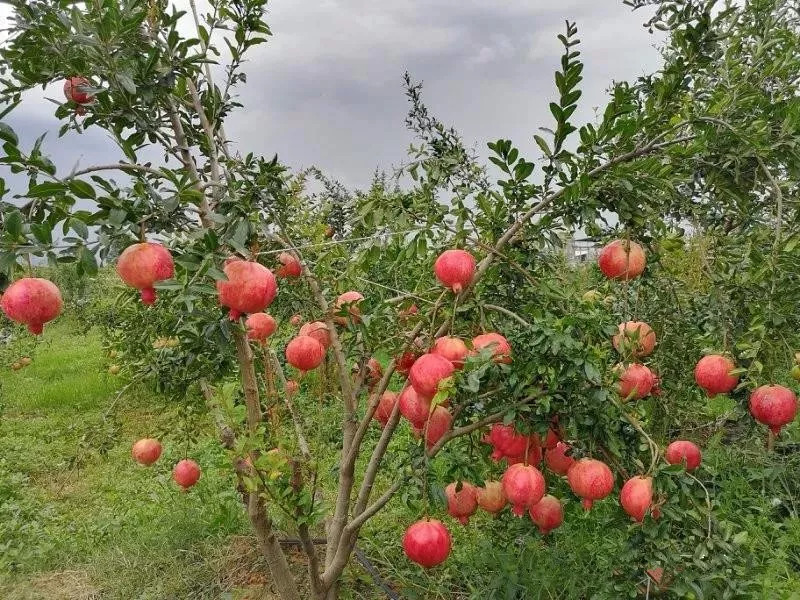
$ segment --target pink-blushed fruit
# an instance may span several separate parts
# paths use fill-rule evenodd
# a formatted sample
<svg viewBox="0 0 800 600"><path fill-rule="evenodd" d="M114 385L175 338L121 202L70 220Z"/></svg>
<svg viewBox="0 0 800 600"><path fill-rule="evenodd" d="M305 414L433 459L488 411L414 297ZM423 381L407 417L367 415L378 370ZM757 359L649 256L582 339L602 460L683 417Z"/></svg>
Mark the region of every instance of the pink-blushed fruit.
<svg viewBox="0 0 800 600"><path fill-rule="evenodd" d="M635 242L623 240L615 240L606 245L598 255L598 264L601 271L606 277L613 279L628 280L638 277L644 271L646 264L646 256L641 246Z"/></svg>
<svg viewBox="0 0 800 600"><path fill-rule="evenodd" d="M302 372L310 371L318 367L323 361L325 354L325 348L320 342L309 336L304 336L300 335L292 339L287 345L285 352L286 358L288 363Z"/></svg>
<svg viewBox="0 0 800 600"><path fill-rule="evenodd" d="M444 286L452 289L454 293L459 294L464 289L470 285L475 273L475 259L470 253L463 250L454 249L444 251L436 260L434 266L434 272L437 278Z"/></svg>
<svg viewBox="0 0 800 600"><path fill-rule="evenodd" d="M639 358L650 355L654 350L656 343L656 334L646 322L628 321L619 325L617 334L613 336L612 341L613 347L621 354Z"/></svg>
<svg viewBox="0 0 800 600"><path fill-rule="evenodd" d="M604 463L598 460L589 458L584 458L575 462L567 473L568 484L574 493L582 499L582 504L585 510L589 510L594 501L603 499L612 492L614 484L614 477L609 467Z"/></svg>
<svg viewBox="0 0 800 600"><path fill-rule="evenodd" d="M491 332L476 336L472 341L474 349L478 351L484 348L491 348L493 352L494 361L498 363L510 364L512 362L511 353L511 347L507 339L498 333Z"/></svg>
<svg viewBox="0 0 800 600"><path fill-rule="evenodd" d="M286 380L286 393L290 396L295 395L299 390L299 383L292 379Z"/></svg>
<svg viewBox="0 0 800 600"><path fill-rule="evenodd" d="M77 104L87 104L92 102L94 98L92 94L91 94L83 88L92 86L91 85L90 81L84 77L73 76L65 80L63 88L64 95L68 101L73 101Z"/></svg>
<svg viewBox="0 0 800 600"><path fill-rule="evenodd" d="M695 367L694 374L695 380L699 387L705 390L710 398L718 394L726 394L735 388L738 383L738 375L731 375L731 373L736 367L734 363L730 358L720 355L713 354L702 357Z"/></svg>
<svg viewBox="0 0 800 600"><path fill-rule="evenodd" d="M42 333L44 324L54 319L61 313L63 303L59 288L48 279L26 277L18 280L10 285L0 299L0 307L9 319L27 325L28 329L32 334L37 335Z"/></svg>
<svg viewBox="0 0 800 600"><path fill-rule="evenodd" d="M291 325L296 327L301 325L303 321L303 318L301 314L295 314L290 317L290 323Z"/></svg>
<svg viewBox="0 0 800 600"><path fill-rule="evenodd" d="M467 525L469 521L469 517L474 514L478 507L477 494L477 488L468 482L462 481L460 491L458 488L459 482L450 483L445 489L445 494L448 505L448 513L459 521L462 525Z"/></svg>
<svg viewBox="0 0 800 600"><path fill-rule="evenodd" d="M127 247L121 254L117 262L116 269L119 276L128 286L138 289L143 303L151 306L156 300L156 292L153 285L158 282L172 278L174 274L174 264L172 256L168 249L162 245L154 242L141 242Z"/></svg>
<svg viewBox="0 0 800 600"><path fill-rule="evenodd" d="M381 428L385 427L389 420L394 409L395 404L398 402L398 397L396 393L391 391L385 391L381 396L380 400L373 416L374 419L380 424Z"/></svg>
<svg viewBox="0 0 800 600"><path fill-rule="evenodd" d="M266 313L252 313L247 318L245 323L247 331L247 338L253 341L257 341L265 344L267 340L277 329L277 324L273 317Z"/></svg>
<svg viewBox="0 0 800 600"><path fill-rule="evenodd" d="M692 442L684 440L678 440L670 443L665 452L665 459L670 464L681 464L685 461L687 470L691 471L697 468L701 463L702 456L700 448Z"/></svg>
<svg viewBox="0 0 800 600"><path fill-rule="evenodd" d="M452 375L455 369L452 363L448 360L440 355L428 353L423 355L416 360L409 373L409 379L416 392L422 396L432 398L436 393L440 382Z"/></svg>
<svg viewBox="0 0 800 600"><path fill-rule="evenodd" d="M477 500L479 507L493 515L499 512L507 505L507 499L503 491L502 482L487 480L482 488L477 488Z"/></svg>
<svg viewBox="0 0 800 600"><path fill-rule="evenodd" d="M561 475L566 475L570 467L574 464L575 459L567 453L571 449L569 445L563 442L558 442L554 448L545 451L545 461L549 469L554 473Z"/></svg>
<svg viewBox="0 0 800 600"><path fill-rule="evenodd" d="M383 372L381 364L374 358L370 358L367 363L367 374L366 379L370 388L371 388L378 384L382 378Z"/></svg>
<svg viewBox="0 0 800 600"><path fill-rule="evenodd" d="M276 276L284 278L298 278L302 273L302 266L299 260L291 254L287 252L282 252L278 257L278 261L282 264L276 271Z"/></svg>
<svg viewBox="0 0 800 600"><path fill-rule="evenodd" d="M521 517L529 507L539 502L543 497L545 490L545 481L543 476L537 468L520 463L509 466L501 480L504 494L512 506L512 512L516 517Z"/></svg>
<svg viewBox="0 0 800 600"><path fill-rule="evenodd" d="M330 333L325 322L319 321L315 321L304 324L299 331L299 335L306 335L316 339L327 349L331 344L331 340Z"/></svg>
<svg viewBox="0 0 800 600"><path fill-rule="evenodd" d="M135 461L145 466L149 466L156 462L162 453L162 445L158 440L151 438L145 438L139 440L133 444L131 451L132 456Z"/></svg>
<svg viewBox="0 0 800 600"><path fill-rule="evenodd" d="M400 412L415 428L422 428L430 413L430 399L419 395L412 386L409 385L404 388L399 397Z"/></svg>
<svg viewBox="0 0 800 600"><path fill-rule="evenodd" d="M653 498L652 477L636 476L627 480L623 485L620 492L620 503L626 513L639 523L643 522L645 516L652 505Z"/></svg>
<svg viewBox="0 0 800 600"><path fill-rule="evenodd" d="M414 562L425 568L431 568L443 562L449 555L452 543L450 534L443 522L433 519L428 519L415 522L406 529L402 541L403 550L407 557Z"/></svg>
<svg viewBox="0 0 800 600"><path fill-rule="evenodd" d="M634 363L622 368L622 372L618 384L618 392L622 399L640 399L645 397L651 393L652 389L656 386L657 378L653 372L646 366L638 363Z"/></svg>
<svg viewBox="0 0 800 600"><path fill-rule="evenodd" d="M216 282L220 305L229 308L229 315L231 320L238 320L243 313L252 313L261 312L271 304L277 293L277 285L273 272L257 262L240 260L235 258L226 260L223 270L227 278Z"/></svg>
<svg viewBox="0 0 800 600"><path fill-rule="evenodd" d="M797 396L789 389L780 385L764 385L755 389L750 396L749 407L751 414L756 421L768 426L773 434L778 435L782 427L794 420L798 410Z"/></svg>
<svg viewBox="0 0 800 600"><path fill-rule="evenodd" d="M190 459L183 459L176 464L173 470L172 476L174 481L182 488L186 490L195 485L199 479L201 474L201 470L198 464L194 461Z"/></svg>
<svg viewBox="0 0 800 600"><path fill-rule="evenodd" d="M529 507L529 515L533 522L538 526L540 533L544 536L550 533L554 529L558 528L563 523L563 508L560 500L550 495L544 495L539 502Z"/></svg>
<svg viewBox="0 0 800 600"><path fill-rule="evenodd" d="M451 413L445 407L438 405L433 410L425 427L425 432L426 446L430 449L438 442L451 427L453 418Z"/></svg>
<svg viewBox="0 0 800 600"><path fill-rule="evenodd" d="M408 351L400 355L396 360L396 371L403 375L408 375L409 372L414 363L420 355L414 352Z"/></svg>
<svg viewBox="0 0 800 600"><path fill-rule="evenodd" d="M503 458L514 458L523 455L529 443L529 439L526 435L518 433L512 425L496 424L492 425L488 434L484 436L483 441L491 445L494 450L491 457L495 462Z"/></svg>
<svg viewBox="0 0 800 600"><path fill-rule="evenodd" d="M450 336L444 336L436 339L431 353L439 355L450 361L454 367L459 368L463 367L465 359L469 354L469 350L463 340L459 338Z"/></svg>
<svg viewBox="0 0 800 600"><path fill-rule="evenodd" d="M336 312L342 312L346 307L350 318L355 323L359 323L361 314L359 305L364 299L363 295L356 291L347 291L339 296L335 303ZM338 316L334 318L335 322L341 325L346 325L348 321L347 317Z"/></svg>

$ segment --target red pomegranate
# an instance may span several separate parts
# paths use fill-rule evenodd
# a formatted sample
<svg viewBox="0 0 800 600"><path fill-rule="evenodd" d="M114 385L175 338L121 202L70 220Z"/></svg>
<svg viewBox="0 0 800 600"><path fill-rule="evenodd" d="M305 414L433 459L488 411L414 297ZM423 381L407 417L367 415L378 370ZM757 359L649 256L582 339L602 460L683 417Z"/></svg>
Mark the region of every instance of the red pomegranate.
<svg viewBox="0 0 800 600"><path fill-rule="evenodd" d="M601 271L606 277L613 279L628 280L638 277L643 272L646 265L646 259L644 251L640 245L633 241L615 240L605 246L598 255L598 264Z"/></svg>
<svg viewBox="0 0 800 600"><path fill-rule="evenodd" d="M473 346L476 351L480 351L481 349L491 347L493 351L494 361L500 363L510 364L512 362L511 353L511 347L507 339L503 336L497 333L492 332L476 336L473 340Z"/></svg>
<svg viewBox="0 0 800 600"><path fill-rule="evenodd" d="M561 475L566 475L569 469L576 460L567 454L570 449L569 445L563 442L558 442L554 448L545 451L545 461L549 469L554 473Z"/></svg>
<svg viewBox="0 0 800 600"><path fill-rule="evenodd" d="M131 451L132 456L135 461L142 465L149 466L156 462L161 455L162 449L161 443L158 440L150 438L145 438L139 440L133 444Z"/></svg>
<svg viewBox="0 0 800 600"><path fill-rule="evenodd" d="M251 313L260 312L269 306L276 296L277 288L275 277L271 271L262 265L256 262L237 259L229 260L225 262L224 270L227 280L218 280L216 284L220 305L230 308L229 315L231 320L238 320L242 313Z"/></svg>
<svg viewBox="0 0 800 600"><path fill-rule="evenodd" d="M656 337L655 333L647 323L635 321L629 321L618 325L619 332L612 339L612 343L614 347L620 354L627 355L638 358L650 355L653 351L656 344Z"/></svg>
<svg viewBox="0 0 800 600"><path fill-rule="evenodd" d="M487 480L482 488L477 488L477 502L480 507L488 513L495 514L501 511L507 505L507 499L503 490L502 483L498 481Z"/></svg>
<svg viewBox="0 0 800 600"><path fill-rule="evenodd" d="M303 321L303 318L301 314L297 313L297 314L292 315L289 320L291 325L296 327L301 325Z"/></svg>
<svg viewBox="0 0 800 600"><path fill-rule="evenodd" d="M95 97L84 88L91 87L91 83L87 78L74 76L69 78L64 82L63 91L65 96L68 101L73 101L77 104L88 104L92 102Z"/></svg>
<svg viewBox="0 0 800 600"><path fill-rule="evenodd" d="M460 490L457 490L459 484L456 482L450 483L445 489L445 493L448 505L448 513L459 521L462 525L467 525L469 521L469 517L474 514L478 506L477 495L478 491L477 488L468 482L462 481Z"/></svg>
<svg viewBox="0 0 800 600"><path fill-rule="evenodd" d="M431 398L436 394L439 383L452 375L455 369L452 363L448 360L440 355L428 353L423 355L416 360L409 373L409 379L412 385L419 395Z"/></svg>
<svg viewBox="0 0 800 600"><path fill-rule="evenodd" d="M60 314L63 304L60 292L57 286L47 279L26 277L18 280L8 287L0 300L0 307L9 319L26 325L31 333L37 335L41 334L43 330L43 324L52 320Z"/></svg>
<svg viewBox="0 0 800 600"><path fill-rule="evenodd" d="M685 461L687 470L694 470L701 464L701 451L697 445L689 441L681 440L670 443L665 452L665 459L670 464L680 464Z"/></svg>
<svg viewBox="0 0 800 600"><path fill-rule="evenodd" d="M416 522L407 528L402 539L402 544L404 552L409 559L425 568L431 568L446 560L450 552L452 543L450 533L442 522L434 519L424 519Z"/></svg>
<svg viewBox="0 0 800 600"><path fill-rule="evenodd" d="M307 323L302 326L299 331L299 335L307 335L319 341L326 349L330 347L331 343L330 333L325 322L318 321Z"/></svg>
<svg viewBox="0 0 800 600"><path fill-rule="evenodd" d="M405 352L396 359L396 371L403 375L408 375L412 366L419 356L417 353L409 351Z"/></svg>
<svg viewBox="0 0 800 600"><path fill-rule="evenodd" d="M453 418L451 413L444 407L438 404L432 412L428 421L425 427L425 434L426 444L429 449L435 445L451 427Z"/></svg>
<svg viewBox="0 0 800 600"><path fill-rule="evenodd" d="M640 399L645 397L650 394L657 382L657 378L653 372L646 366L638 363L634 363L622 368L622 373L618 382L618 391L620 396L624 399Z"/></svg>
<svg viewBox="0 0 800 600"><path fill-rule="evenodd" d="M544 495L539 502L529 507L529 514L531 519L539 528L540 533L544 536L554 529L558 528L563 523L563 508L560 500L550 495Z"/></svg>
<svg viewBox="0 0 800 600"><path fill-rule="evenodd" d="M391 391L385 391L381 396L377 407L373 416L374 419L380 423L381 428L385 427L389 420L394 409L394 407L398 400L398 397L396 393Z"/></svg>
<svg viewBox="0 0 800 600"><path fill-rule="evenodd" d="M695 380L699 387L705 390L710 398L718 394L726 394L735 388L738 383L738 375L732 375L730 374L736 367L732 360L724 356L713 354L715 355L708 355L700 359L695 368L694 373Z"/></svg>
<svg viewBox="0 0 800 600"><path fill-rule="evenodd" d="M454 293L458 294L471 283L475 272L475 260L471 254L463 250L454 249L456 250L447 250L440 254L434 265L434 272L437 278L444 286L452 289Z"/></svg>
<svg viewBox="0 0 800 600"><path fill-rule="evenodd" d="M454 367L459 368L463 367L464 361L469 354L469 350L463 340L456 337L444 336L436 339L431 353L444 357L452 363Z"/></svg>
<svg viewBox="0 0 800 600"><path fill-rule="evenodd" d="M585 510L589 510L594 501L605 498L612 492L614 484L614 476L608 466L599 460L588 458L584 458L575 462L567 473L568 484L575 494L583 499L582 503Z"/></svg>
<svg viewBox="0 0 800 600"><path fill-rule="evenodd" d="M360 323L360 309L358 305L364 300L363 295L356 291L349 291L340 295L335 302L335 308L337 312L341 312L347 307L351 320L355 323ZM347 317L334 317L334 321L341 325L346 325L348 321Z"/></svg>
<svg viewBox="0 0 800 600"><path fill-rule="evenodd" d="M400 412L411 424L417 428L422 428L430 413L430 399L419 395L412 386L406 386L401 393L399 397Z"/></svg>
<svg viewBox="0 0 800 600"><path fill-rule="evenodd" d="M172 278L174 274L174 264L170 251L160 244L152 242L144 242L128 246L121 254L117 263L116 270L122 280L128 285L140 290L141 299L144 304L151 305L156 301L156 290L152 287L154 283Z"/></svg>
<svg viewBox="0 0 800 600"><path fill-rule="evenodd" d="M194 461L190 459L183 459L175 465L172 475L173 479L184 491L196 484L199 479L201 474L201 470L198 464Z"/></svg>
<svg viewBox="0 0 800 600"><path fill-rule="evenodd" d="M542 448L538 434L533 434L529 436L524 436L526 448L519 454L505 454L504 457L508 465L523 463L529 464L538 467L542 460Z"/></svg>
<svg viewBox="0 0 800 600"><path fill-rule="evenodd" d="M509 466L502 478L502 485L505 496L512 505L512 513L520 518L528 508L541 500L545 491L545 479L538 469L530 465L520 463Z"/></svg>
<svg viewBox="0 0 800 600"><path fill-rule="evenodd" d="M247 330L247 337L251 340L266 343L267 339L277 330L277 324L273 317L266 313L260 312L250 314L247 318L245 323Z"/></svg>
<svg viewBox="0 0 800 600"><path fill-rule="evenodd" d="M298 259L291 254L286 252L279 253L278 260L282 266L276 270L276 276L284 278L298 278L302 273L302 266Z"/></svg>
<svg viewBox="0 0 800 600"><path fill-rule="evenodd" d="M626 513L639 523L643 522L645 515L650 508L653 500L652 477L636 476L626 481L622 487L620 493L620 503Z"/></svg>
<svg viewBox="0 0 800 600"><path fill-rule="evenodd" d="M552 420L552 424L548 431L543 445L545 449L551 449L555 448L557 444L561 441L561 436L557 430L558 424L558 416L556 415Z"/></svg>
<svg viewBox="0 0 800 600"><path fill-rule="evenodd" d="M768 426L773 434L778 435L783 426L794 420L798 410L797 396L789 389L780 385L763 385L754 390L750 397L749 406L751 414L755 420Z"/></svg>
<svg viewBox="0 0 800 600"><path fill-rule="evenodd" d="M529 442L529 438L523 434L517 433L513 426L496 423L492 425L488 434L484 436L483 441L491 445L494 449L491 458L496 461L506 457L517 457L523 455Z"/></svg>
<svg viewBox="0 0 800 600"><path fill-rule="evenodd" d="M286 391L287 395L292 396L296 394L299 390L299 385L297 381L291 379L286 381Z"/></svg>
<svg viewBox="0 0 800 600"><path fill-rule="evenodd" d="M367 374L366 378L368 382L370 388L371 388L378 384L382 378L383 370L381 364L374 358L370 358L367 363Z"/></svg>
<svg viewBox="0 0 800 600"><path fill-rule="evenodd" d="M294 337L287 345L285 352L286 358L288 363L302 372L312 370L319 366L323 361L325 353L325 348L315 339L309 336L301 336Z"/></svg>

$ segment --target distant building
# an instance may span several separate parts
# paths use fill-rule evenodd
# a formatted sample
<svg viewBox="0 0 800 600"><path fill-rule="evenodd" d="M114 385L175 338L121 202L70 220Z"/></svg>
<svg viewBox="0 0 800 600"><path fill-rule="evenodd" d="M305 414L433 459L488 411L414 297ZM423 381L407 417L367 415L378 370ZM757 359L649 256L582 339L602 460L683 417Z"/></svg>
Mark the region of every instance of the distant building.
<svg viewBox="0 0 800 600"><path fill-rule="evenodd" d="M577 264L591 262L595 260L601 248L594 242L586 240L576 240L573 236L565 240L564 247L565 258L569 264Z"/></svg>

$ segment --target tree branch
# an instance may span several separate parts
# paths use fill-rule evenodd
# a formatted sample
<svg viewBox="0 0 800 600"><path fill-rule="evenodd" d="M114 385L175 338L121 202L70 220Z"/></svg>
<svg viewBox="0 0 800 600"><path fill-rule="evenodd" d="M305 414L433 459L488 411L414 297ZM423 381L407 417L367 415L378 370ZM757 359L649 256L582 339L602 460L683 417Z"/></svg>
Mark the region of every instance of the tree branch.
<svg viewBox="0 0 800 600"><path fill-rule="evenodd" d="M528 328L532 327L531 324L526 321L520 316L512 311L500 306L492 304L483 304L482 306L487 309L502 313L503 314L514 319L524 326Z"/></svg>

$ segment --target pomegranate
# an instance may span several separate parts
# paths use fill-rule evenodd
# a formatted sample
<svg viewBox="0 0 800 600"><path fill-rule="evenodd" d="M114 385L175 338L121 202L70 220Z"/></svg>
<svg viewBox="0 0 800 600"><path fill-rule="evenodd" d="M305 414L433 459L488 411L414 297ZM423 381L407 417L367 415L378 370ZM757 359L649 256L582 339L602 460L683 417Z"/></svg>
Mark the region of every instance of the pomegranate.
<svg viewBox="0 0 800 600"><path fill-rule="evenodd" d="M412 366L419 356L419 355L414 352L408 351L402 354L401 356L396 359L396 371L403 375L408 375Z"/></svg>
<svg viewBox="0 0 800 600"><path fill-rule="evenodd" d="M338 312L342 312L344 308L348 308L348 312L353 322L358 324L360 321L360 310L358 305L362 302L364 298L363 295L356 291L349 291L340 295L335 302L335 307ZM347 318L339 316L334 318L335 321L341 325L347 325Z"/></svg>
<svg viewBox="0 0 800 600"><path fill-rule="evenodd" d="M87 104L93 102L94 96L84 89L87 87L91 87L91 83L87 78L74 76L69 78L64 82L63 91L65 96L68 101L73 101L77 104Z"/></svg>
<svg viewBox="0 0 800 600"><path fill-rule="evenodd" d="M509 364L512 362L511 355L511 348L509 343L505 337L497 333L486 333L475 337L472 342L475 350L479 351L484 348L492 348L495 362Z"/></svg>
<svg viewBox="0 0 800 600"><path fill-rule="evenodd" d="M57 286L47 279L26 277L18 280L8 287L0 300L0 307L9 319L26 325L31 333L37 335L41 334L43 330L43 324L52 320L60 314L63 304L60 292Z"/></svg>
<svg viewBox="0 0 800 600"><path fill-rule="evenodd" d="M626 481L623 485L620 492L620 503L626 513L639 523L643 522L645 515L650 508L653 500L652 477L636 476Z"/></svg>
<svg viewBox="0 0 800 600"><path fill-rule="evenodd" d="M797 396L789 389L780 385L762 385L751 393L749 404L750 411L755 420L768 426L773 434L778 435L783 426L794 420L798 410Z"/></svg>
<svg viewBox="0 0 800 600"><path fill-rule="evenodd" d="M503 490L502 483L498 481L487 480L482 488L477 488L477 503L482 509L490 513L495 514L501 511L507 505L507 499Z"/></svg>
<svg viewBox="0 0 800 600"><path fill-rule="evenodd" d="M156 462L160 456L162 451L161 443L158 440L150 438L145 438L139 440L133 444L131 452L133 459L142 465L149 466Z"/></svg>
<svg viewBox="0 0 800 600"><path fill-rule="evenodd" d="M434 272L436 277L443 285L452 289L454 293L458 294L471 283L475 272L475 260L471 254L463 250L454 249L456 250L447 250L440 254L434 265Z"/></svg>
<svg viewBox="0 0 800 600"><path fill-rule="evenodd" d="M638 363L633 363L626 367L622 367L622 372L618 384L618 391L620 396L624 399L640 399L645 397L650 394L657 382L657 378L653 372L646 366Z"/></svg>
<svg viewBox="0 0 800 600"><path fill-rule="evenodd" d="M402 541L403 551L409 559L425 568L431 568L446 560L450 552L452 543L450 534L443 522L433 519L425 519L414 523L406 529Z"/></svg>
<svg viewBox="0 0 800 600"><path fill-rule="evenodd" d="M174 274L174 264L170 252L163 245L153 242L143 242L128 246L121 254L117 262L116 270L121 279L128 285L139 290L142 302L147 305L151 305L155 302L156 294L153 284L157 282L172 278Z"/></svg>
<svg viewBox="0 0 800 600"><path fill-rule="evenodd" d="M330 333L325 322L318 321L307 323L302 326L299 331L299 335L307 335L319 341L326 349L330 347L331 343Z"/></svg>
<svg viewBox="0 0 800 600"><path fill-rule="evenodd" d="M286 251L279 254L278 259L282 266L276 270L276 276L284 278L298 278L302 273L302 265L296 257Z"/></svg>
<svg viewBox="0 0 800 600"><path fill-rule="evenodd" d="M543 445L545 449L551 449L555 448L557 444L561 441L561 437L558 431L552 427L558 427L558 416L556 415L551 421L553 425L549 428Z"/></svg>
<svg viewBox="0 0 800 600"><path fill-rule="evenodd" d="M700 465L702 456L699 447L690 441L679 440L670 443L665 452L665 459L670 464L680 464L685 462L687 470L691 471L695 469Z"/></svg>
<svg viewBox="0 0 800 600"><path fill-rule="evenodd" d="M298 313L299 314L295 314L290 317L290 323L291 325L296 327L301 325L303 320L302 315Z"/></svg>
<svg viewBox="0 0 800 600"><path fill-rule="evenodd" d="M286 391L287 395L292 396L296 394L299 390L299 383L296 381L291 379L286 381Z"/></svg>
<svg viewBox="0 0 800 600"><path fill-rule="evenodd" d="M302 372L313 370L321 364L325 355L325 348L315 339L309 336L297 336L288 343L285 352L287 362Z"/></svg>
<svg viewBox="0 0 800 600"><path fill-rule="evenodd" d="M406 386L401 393L399 397L400 413L413 425L418 428L422 428L430 413L430 399L422 396L417 393L412 386Z"/></svg>
<svg viewBox="0 0 800 600"><path fill-rule="evenodd" d="M502 478L502 485L505 496L512 505L512 513L520 518L528 508L541 500L545 490L545 480L538 468L520 463L509 466Z"/></svg>
<svg viewBox="0 0 800 600"><path fill-rule="evenodd" d="M381 428L385 427L389 420L394 409L394 407L398 400L398 397L396 393L391 391L387 391L382 394L377 407L374 413L373 418L380 423Z"/></svg>
<svg viewBox="0 0 800 600"><path fill-rule="evenodd" d="M550 495L544 495L539 502L529 507L529 514L531 519L539 528L540 533L544 536L554 529L558 528L563 523L563 508L560 500Z"/></svg>
<svg viewBox="0 0 800 600"><path fill-rule="evenodd" d="M238 320L242 313L250 313L261 312L271 304L277 294L277 286L275 278L272 272L262 265L256 262L237 259L228 259L223 270L228 280L221 280L216 282L220 305L230 308L229 315L231 320Z"/></svg>
<svg viewBox="0 0 800 600"><path fill-rule="evenodd" d="M196 484L199 479L201 474L201 470L198 464L194 461L190 459L183 459L175 465L172 475L173 479L184 491Z"/></svg>
<svg viewBox="0 0 800 600"><path fill-rule="evenodd" d="M464 361L469 354L469 350L463 340L456 337L444 336L436 339L431 353L439 355L450 361L454 367L459 368L463 367Z"/></svg>
<svg viewBox="0 0 800 600"><path fill-rule="evenodd" d="M423 355L416 360L409 373L409 379L412 385L419 395L431 398L437 393L439 383L452 375L455 369L452 363L448 360L440 355L428 353Z"/></svg>
<svg viewBox="0 0 800 600"><path fill-rule="evenodd" d="M729 374L736 368L732 360L724 356L714 354L703 357L697 364L694 371L694 376L698 386L705 390L710 398L720 393L724 394L729 392L737 386L738 382L738 376Z"/></svg>
<svg viewBox="0 0 800 600"><path fill-rule="evenodd" d="M370 358L367 363L367 379L370 388L371 388L378 384L382 378L383 370L381 364L374 358Z"/></svg>
<svg viewBox="0 0 800 600"><path fill-rule="evenodd" d="M554 448L545 451L545 461L549 469L554 473L561 475L566 475L569 469L576 460L567 454L570 449L569 445L563 442L558 442Z"/></svg>
<svg viewBox="0 0 800 600"><path fill-rule="evenodd" d="M644 251L640 245L633 241L615 240L606 245L598 255L598 264L601 271L606 277L613 279L629 280L637 277L642 274L646 265L646 259Z"/></svg>
<svg viewBox="0 0 800 600"><path fill-rule="evenodd" d="M474 514L478 506L477 496L478 490L470 483L462 481L460 490L457 490L459 484L456 482L450 483L445 489L445 493L448 505L448 513L459 521L462 525L467 525L469 521L469 517Z"/></svg>
<svg viewBox="0 0 800 600"><path fill-rule="evenodd" d="M618 325L619 333L612 337L612 342L613 346L620 354L633 356L638 358L650 355L653 351L656 344L656 337L655 333L647 323L635 321L629 321Z"/></svg>
<svg viewBox="0 0 800 600"><path fill-rule="evenodd" d="M266 313L260 312L249 315L245 323L247 330L247 337L251 340L266 343L267 339L277 330L277 324L273 317Z"/></svg>
<svg viewBox="0 0 800 600"><path fill-rule="evenodd" d="M426 444L429 449L435 445L451 427L453 418L451 413L444 407L438 404L432 412L425 427L425 434Z"/></svg>
<svg viewBox="0 0 800 600"><path fill-rule="evenodd" d="M575 494L583 499L582 503L585 510L589 510L594 501L605 498L612 492L614 484L614 476L608 466L599 460L588 458L583 458L574 463L567 473L568 484Z"/></svg>
<svg viewBox="0 0 800 600"><path fill-rule="evenodd" d="M483 441L491 445L494 449L491 458L496 461L506 457L517 457L523 455L529 443L529 438L522 434L517 433L513 426L500 424L493 424L489 433L484 437Z"/></svg>

